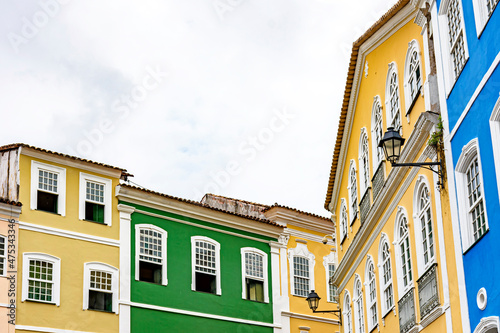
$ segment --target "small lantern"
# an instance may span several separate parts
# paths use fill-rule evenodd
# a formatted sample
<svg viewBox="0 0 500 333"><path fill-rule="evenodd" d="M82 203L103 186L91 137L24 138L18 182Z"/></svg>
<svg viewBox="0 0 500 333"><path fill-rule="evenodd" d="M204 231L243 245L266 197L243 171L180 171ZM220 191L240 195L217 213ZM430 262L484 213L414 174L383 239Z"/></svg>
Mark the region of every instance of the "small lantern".
<svg viewBox="0 0 500 333"><path fill-rule="evenodd" d="M400 136L399 132L394 130L394 127L388 127L388 128L382 139L379 143L378 147L383 147L386 158L392 164L396 163L399 158L401 151L401 147L404 143L405 139Z"/></svg>
<svg viewBox="0 0 500 333"><path fill-rule="evenodd" d="M311 290L311 291L306 299L309 305L310 309L314 312L315 312L319 305L319 302L320 298L317 293L316 294L314 290Z"/></svg>

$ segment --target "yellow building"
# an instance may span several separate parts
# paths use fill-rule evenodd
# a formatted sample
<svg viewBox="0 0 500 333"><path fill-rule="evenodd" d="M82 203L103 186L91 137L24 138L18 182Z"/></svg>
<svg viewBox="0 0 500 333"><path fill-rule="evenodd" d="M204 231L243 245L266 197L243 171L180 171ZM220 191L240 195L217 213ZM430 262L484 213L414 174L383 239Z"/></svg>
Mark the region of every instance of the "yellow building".
<svg viewBox="0 0 500 333"><path fill-rule="evenodd" d="M10 189L24 205L19 217L17 287L16 299L17 311L15 323L16 332L58 332L67 331L90 332L117 332L119 328L118 311L119 289L119 220L117 207L118 201L114 194L115 188L119 183L120 178L126 178L128 174L122 169L22 144L15 144L1 147L2 157L10 163L8 168L2 165L2 180L6 177L16 183Z"/></svg>
<svg viewBox="0 0 500 333"><path fill-rule="evenodd" d="M336 223L337 244L339 265L331 281L338 287L342 314L342 332L366 333L375 330L382 332L461 332L460 308L447 187L433 171L415 167L392 167L378 144L390 126L406 140L397 163L431 162L439 160L441 155L438 148L427 144L439 124L438 110L430 101L435 93L429 81L432 59L423 58L423 49L429 47L429 40L421 35L421 28L413 22L418 11L406 0L401 0L354 43L349 68L325 206L332 213Z"/></svg>

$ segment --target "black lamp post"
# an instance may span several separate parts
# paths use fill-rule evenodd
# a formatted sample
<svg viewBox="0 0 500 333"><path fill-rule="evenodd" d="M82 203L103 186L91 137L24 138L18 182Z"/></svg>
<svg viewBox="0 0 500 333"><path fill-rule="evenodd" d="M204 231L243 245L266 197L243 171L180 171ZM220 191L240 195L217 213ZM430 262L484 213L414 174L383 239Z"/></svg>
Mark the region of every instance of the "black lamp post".
<svg viewBox="0 0 500 333"><path fill-rule="evenodd" d="M318 308L319 304L320 297L318 295L314 290L311 290L311 291L306 299L309 305L309 307L313 312L314 313L334 313L337 317L339 321L339 324L342 325L341 310L340 308L336 310L331 310L317 311L316 309Z"/></svg>
<svg viewBox="0 0 500 333"><path fill-rule="evenodd" d="M442 165L440 160L436 162L406 163L396 163L399 158L401 151L401 147L404 143L405 139L400 136L399 132L392 127L388 127L388 128L383 137L379 143L378 147L382 147L387 160L390 162L392 167L402 167L407 166L414 167L412 166L421 167L430 170L437 174L439 178L438 186L441 187L443 180L443 175L441 169ZM438 166L437 172L430 166Z"/></svg>

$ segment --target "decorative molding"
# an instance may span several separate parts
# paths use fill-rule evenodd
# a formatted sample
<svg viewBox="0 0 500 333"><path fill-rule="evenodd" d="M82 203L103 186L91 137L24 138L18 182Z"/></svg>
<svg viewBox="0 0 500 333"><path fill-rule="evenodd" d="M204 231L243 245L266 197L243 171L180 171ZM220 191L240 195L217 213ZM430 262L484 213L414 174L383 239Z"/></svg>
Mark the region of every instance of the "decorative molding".
<svg viewBox="0 0 500 333"><path fill-rule="evenodd" d="M339 321L335 319L332 319L307 315L291 312L282 311L282 316L286 317L291 318L306 320L323 323L339 325Z"/></svg>
<svg viewBox="0 0 500 333"><path fill-rule="evenodd" d="M481 319L479 324L477 326L474 331L474 333L485 333L495 328L497 329L497 332L500 328L500 321L498 316L489 316L491 317L486 317Z"/></svg>
<svg viewBox="0 0 500 333"><path fill-rule="evenodd" d="M435 308L420 321L420 326L423 328L427 327L429 325L442 315L445 311L443 307L441 306Z"/></svg>
<svg viewBox="0 0 500 333"><path fill-rule="evenodd" d="M93 333L89 331L80 331L63 329L44 327L35 326L21 325L15 325L15 329L17 330L28 331L38 332L55 333Z"/></svg>

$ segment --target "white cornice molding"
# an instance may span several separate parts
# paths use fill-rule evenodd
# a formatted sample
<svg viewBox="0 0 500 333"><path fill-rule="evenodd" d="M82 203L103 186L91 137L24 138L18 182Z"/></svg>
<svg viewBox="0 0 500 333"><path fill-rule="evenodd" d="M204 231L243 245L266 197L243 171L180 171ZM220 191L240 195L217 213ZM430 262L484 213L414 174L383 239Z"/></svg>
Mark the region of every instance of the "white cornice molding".
<svg viewBox="0 0 500 333"><path fill-rule="evenodd" d="M296 229L285 228L285 232L292 236L310 241L319 242L317 243L322 243L323 237L306 232L295 230ZM335 243L331 240L327 240L327 244L330 246L335 246ZM327 234L330 235L332 234Z"/></svg>
<svg viewBox="0 0 500 333"><path fill-rule="evenodd" d="M0 203L0 214L11 216L11 218L16 219L18 220L22 210L22 207L20 206L15 206L10 204L4 203Z"/></svg>
<svg viewBox="0 0 500 333"><path fill-rule="evenodd" d="M35 326L21 325L15 325L16 330L37 332L56 333L93 333L89 331L79 331L63 329L44 327Z"/></svg>
<svg viewBox="0 0 500 333"><path fill-rule="evenodd" d="M331 234L334 230L334 226L332 220L326 220L322 218L312 216L308 216L297 212L290 212L284 209L283 210L275 208L273 212L269 214L265 213L266 217L267 218L277 223L285 226L290 225L307 229L317 232L327 234Z"/></svg>
<svg viewBox="0 0 500 333"><path fill-rule="evenodd" d="M49 227L26 222L19 221L19 229L24 230L36 232L68 238L73 239L90 242L111 246L118 247L120 246L120 241L118 240L96 236L82 233Z"/></svg>
<svg viewBox="0 0 500 333"><path fill-rule="evenodd" d="M25 147L21 147L21 153L23 155L58 164L76 168L81 170L85 170L91 172L102 175L119 179L121 177L122 171L99 165L89 162L74 160L67 157L60 156L49 153L42 152Z"/></svg>
<svg viewBox="0 0 500 333"><path fill-rule="evenodd" d="M282 316L285 317L299 319L312 321L330 324L339 325L339 321L338 320L326 318L307 315L291 312L282 311Z"/></svg>

